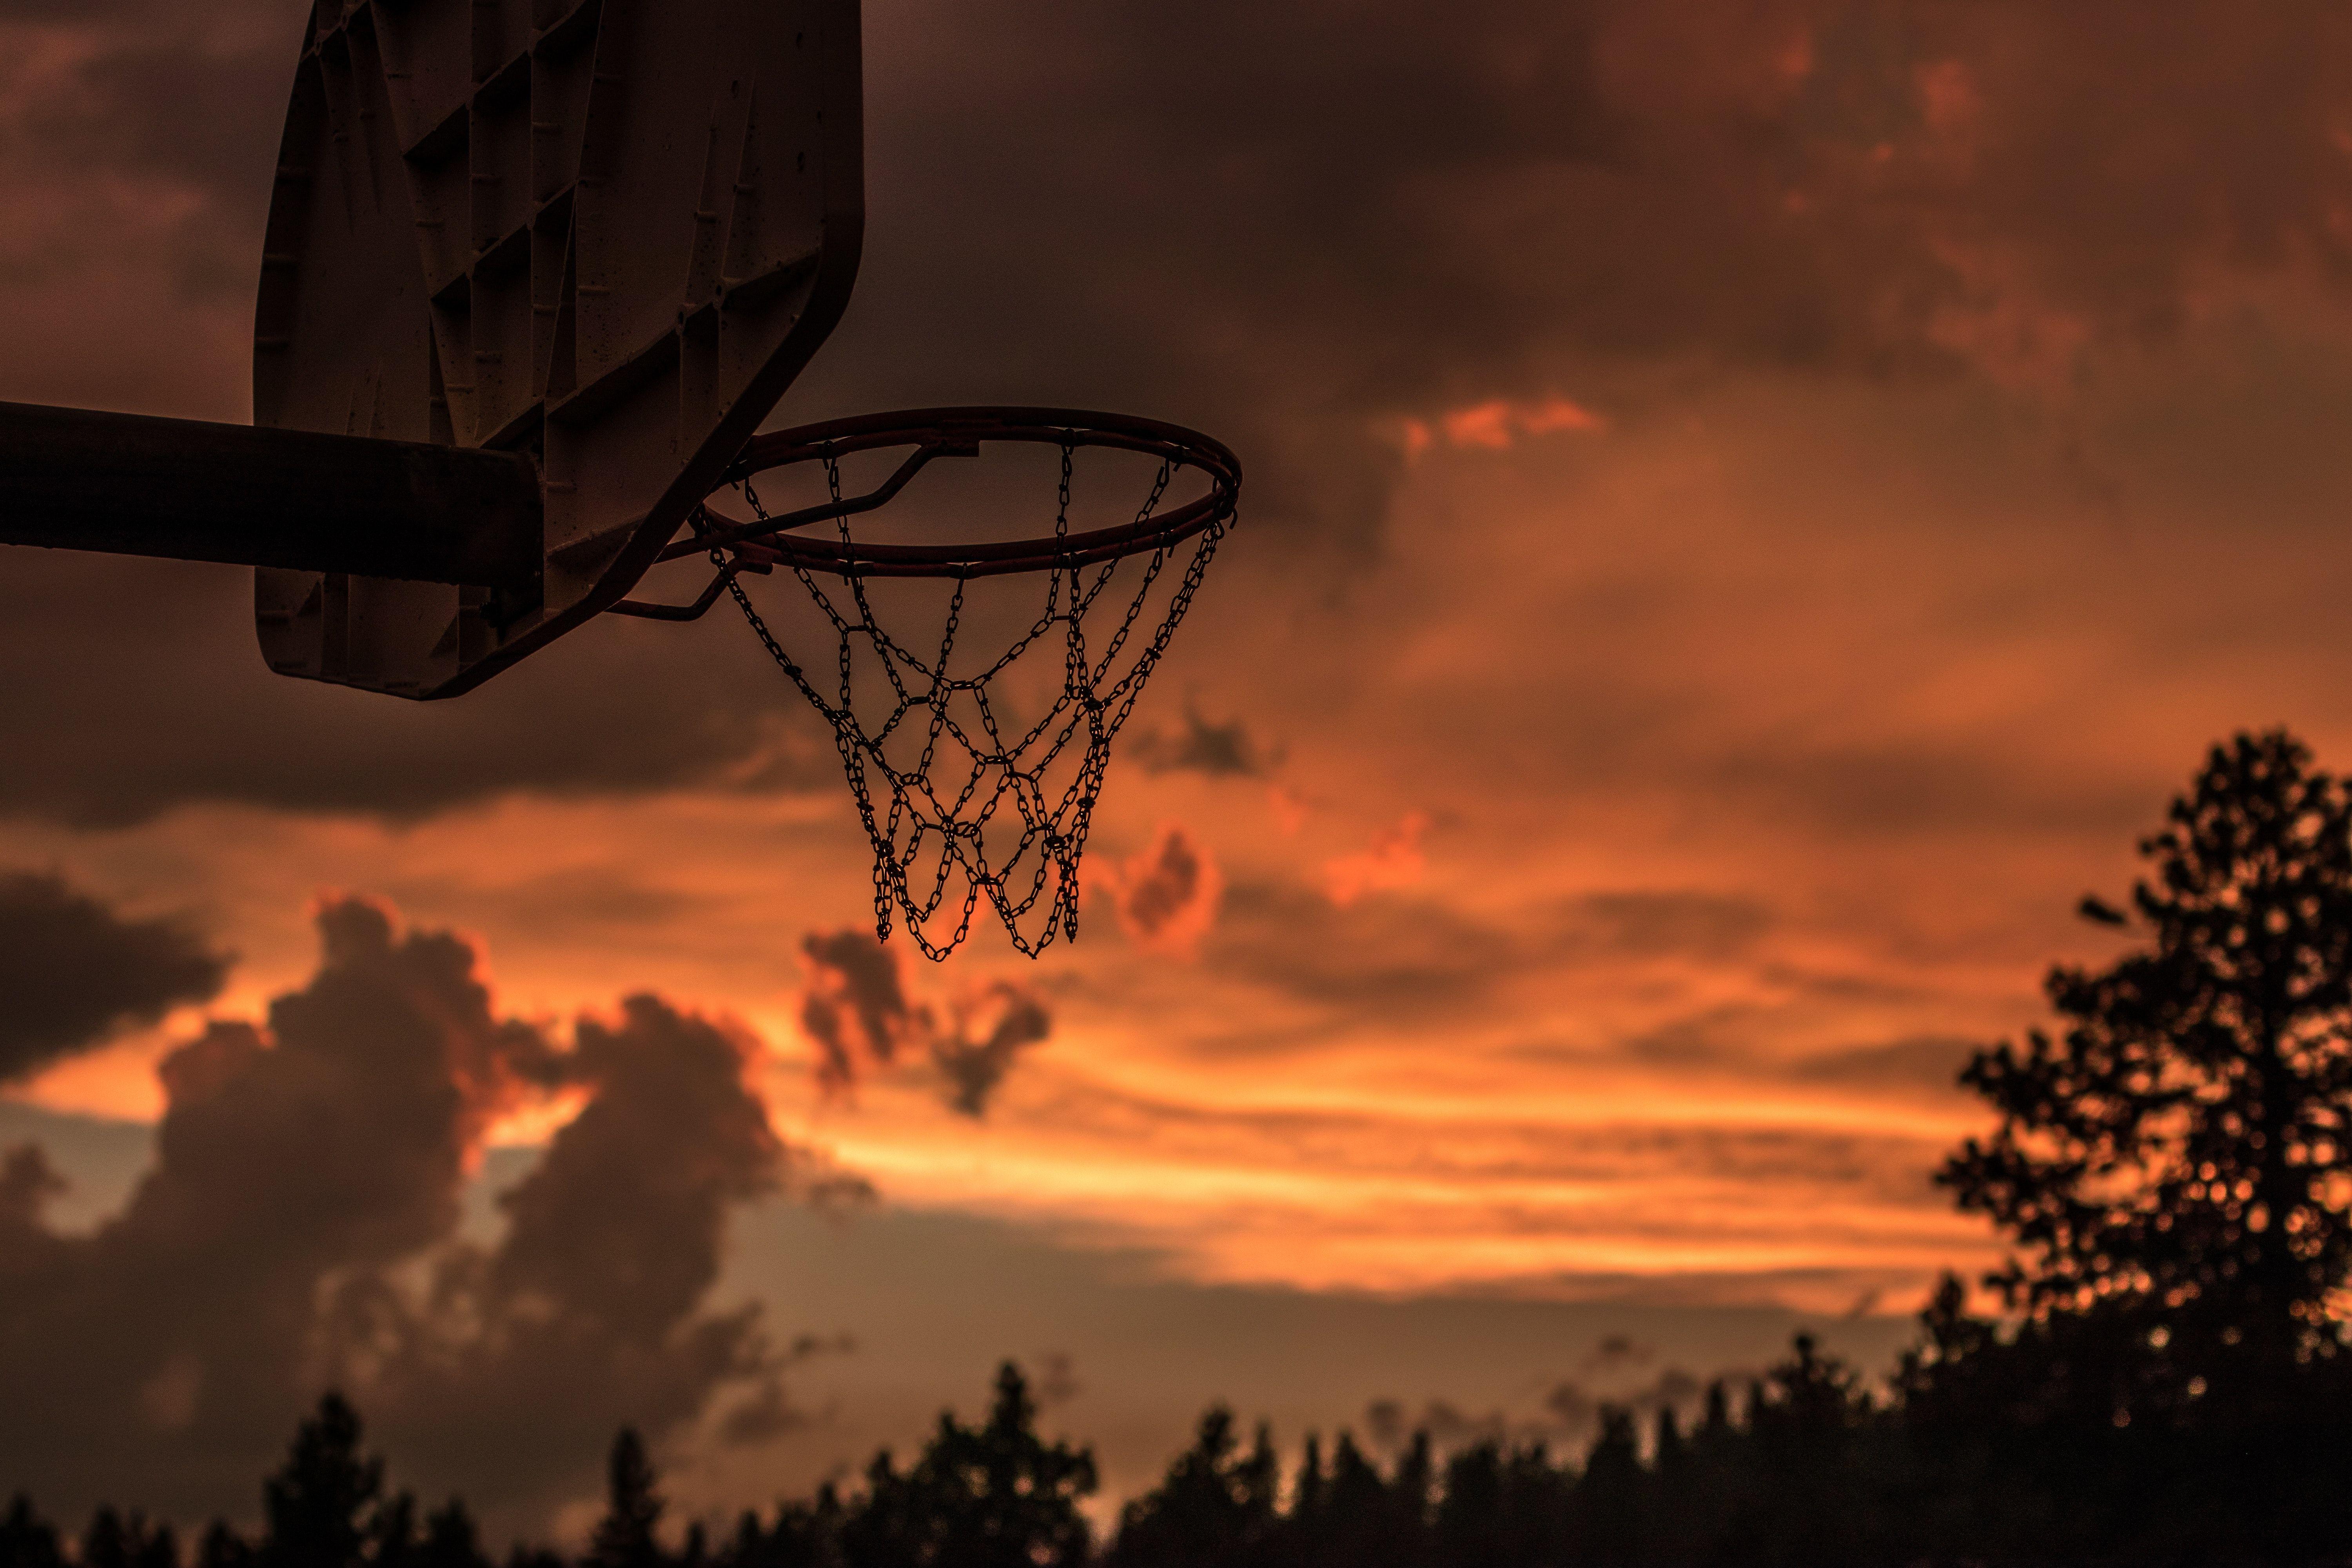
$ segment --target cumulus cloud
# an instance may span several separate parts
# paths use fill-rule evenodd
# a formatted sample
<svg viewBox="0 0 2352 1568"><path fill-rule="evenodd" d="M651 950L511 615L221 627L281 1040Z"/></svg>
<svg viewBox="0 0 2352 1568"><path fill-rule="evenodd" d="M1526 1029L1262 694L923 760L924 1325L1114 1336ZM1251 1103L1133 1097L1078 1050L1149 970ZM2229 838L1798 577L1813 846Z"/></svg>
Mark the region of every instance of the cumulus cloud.
<svg viewBox="0 0 2352 1568"><path fill-rule="evenodd" d="M1150 847L1112 868L1107 879L1120 928L1131 942L1146 951L1191 957L1215 922L1223 887L1223 876L1211 854L1179 825L1164 825Z"/></svg>
<svg viewBox="0 0 2352 1568"><path fill-rule="evenodd" d="M236 1508L298 1413L330 1385L350 1392L424 1485L457 1486L492 1507L543 1507L582 1484L616 1425L674 1429L734 1392L740 1408L774 1407L780 1366L754 1308L709 1309L728 1213L783 1178L787 1160L742 1078L750 1041L738 1031L641 995L560 1041L542 1026L499 1015L473 949L448 933L401 930L381 907L343 899L319 911L322 960L310 984L274 1001L264 1024L219 1020L163 1063L168 1101L151 1168L121 1213L85 1237L53 1233L40 1209L58 1184L37 1149L13 1152L0 1178L0 1405L21 1418L0 1425L0 1468L63 1508L87 1503L99 1484L150 1499L173 1514ZM460 1236L459 1196L494 1117L558 1090L585 1098L529 1175L500 1200L504 1235L490 1244Z"/></svg>
<svg viewBox="0 0 2352 1568"><path fill-rule="evenodd" d="M53 1061L98 1044L124 1027L155 1023L173 1006L207 1001L219 993L228 963L182 921L130 919L47 874L0 872L0 1085L28 1077Z"/></svg>
<svg viewBox="0 0 2352 1568"><path fill-rule="evenodd" d="M816 1078L827 1093L845 1093L870 1073L889 1068L919 1052L938 1077L944 1103L957 1113L979 1119L1020 1054L1051 1037L1052 1013L1030 988L1000 979L966 991L945 1005L910 997L898 952L862 929L805 935L803 944L807 976L802 1000L801 1025L817 1051Z"/></svg>
<svg viewBox="0 0 2352 1568"><path fill-rule="evenodd" d="M352 1384L369 1394L388 1436L406 1433L438 1462L480 1467L509 1486L543 1489L558 1482L624 1418L657 1433L681 1426L730 1389L737 1395L722 1419L739 1440L780 1427L782 1363L764 1334L756 1303L719 1313L703 1308L721 1264L726 1220L735 1206L776 1188L784 1175L783 1152L741 1074L753 1043L737 1030L638 995L612 1022L582 1019L563 1068L593 1098L557 1134L531 1174L500 1199L508 1231L497 1247L452 1247L436 1264L430 1293L419 1299L363 1278L337 1295L337 1346ZM545 1444L544 1458L499 1458Z"/></svg>

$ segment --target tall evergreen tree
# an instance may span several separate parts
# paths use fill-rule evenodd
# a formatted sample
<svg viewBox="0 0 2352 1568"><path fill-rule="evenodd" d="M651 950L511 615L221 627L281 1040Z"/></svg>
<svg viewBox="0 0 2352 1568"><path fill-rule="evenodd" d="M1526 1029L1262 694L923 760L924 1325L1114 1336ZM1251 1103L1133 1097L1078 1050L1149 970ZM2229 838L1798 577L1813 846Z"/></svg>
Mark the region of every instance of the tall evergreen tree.
<svg viewBox="0 0 2352 1568"><path fill-rule="evenodd" d="M666 1504L656 1489L657 1478L641 1438L633 1428L625 1428L616 1436L607 1463L607 1504L605 1513L594 1530L584 1563L591 1568L659 1568L666 1560L656 1533Z"/></svg>
<svg viewBox="0 0 2352 1568"><path fill-rule="evenodd" d="M2151 872L2135 887L2129 916L2086 899L2086 916L2135 926L2146 943L2105 969L2057 966L2045 987L2063 1027L1979 1053L1962 1076L2001 1116L1990 1137L1969 1140L1939 1173L1963 1208L1987 1214L2021 1249L1992 1281L2026 1315L2104 1313L2152 1338L2179 1377L2243 1386L2337 1347L2326 1306L2352 1272L2352 793L2288 733L2273 731L2218 745L2160 831L2140 845Z"/></svg>
<svg viewBox="0 0 2352 1568"><path fill-rule="evenodd" d="M225 1521L215 1519L199 1540L195 1561L197 1568L252 1568L258 1556L255 1546Z"/></svg>
<svg viewBox="0 0 2352 1568"><path fill-rule="evenodd" d="M747 1535L740 1531L733 1561L736 1568L842 1568L841 1536L846 1511L834 1483L822 1483L812 1502L780 1504L772 1526L759 1532L756 1516L746 1515L746 1525L756 1533L748 1556L743 1549Z"/></svg>
<svg viewBox="0 0 2352 1568"><path fill-rule="evenodd" d="M1430 1531L1430 1559L1439 1568L1547 1568L1564 1560L1571 1483L1539 1444L1508 1449L1490 1438L1457 1452L1448 1459Z"/></svg>
<svg viewBox="0 0 2352 1568"><path fill-rule="evenodd" d="M138 1510L125 1515L108 1506L97 1510L82 1542L79 1561L81 1568L179 1568L179 1552L176 1534L168 1524L151 1524Z"/></svg>
<svg viewBox="0 0 2352 1568"><path fill-rule="evenodd" d="M426 1519L423 1540L416 1550L416 1568L490 1568L490 1563L480 1547L478 1526L461 1500L454 1497Z"/></svg>
<svg viewBox="0 0 2352 1568"><path fill-rule="evenodd" d="M265 1483L266 1533L259 1553L265 1568L344 1568L360 1562L383 1486L383 1463L362 1455L362 1425L354 1408L340 1395L331 1393L322 1398L314 1415L301 1422L284 1466Z"/></svg>
<svg viewBox="0 0 2352 1568"><path fill-rule="evenodd" d="M866 1491L841 1529L842 1551L848 1568L1078 1568L1091 1558L1091 1529L1078 1504L1097 1486L1092 1452L1041 1438L1035 1430L1036 1405L1019 1369L1008 1362L999 1371L992 1410L985 1425L966 1427L947 1411L913 1468L900 1472L886 1449L868 1470Z"/></svg>
<svg viewBox="0 0 2352 1568"><path fill-rule="evenodd" d="M1123 1509L1117 1536L1104 1561L1111 1568L1242 1568L1264 1560L1277 1521L1277 1470L1268 1431L1261 1425L1254 1447L1245 1454L1240 1450L1230 1409L1217 1405L1202 1416L1194 1445L1173 1463L1160 1487Z"/></svg>
<svg viewBox="0 0 2352 1568"><path fill-rule="evenodd" d="M415 1498L410 1492L401 1491L385 1500L376 1510L369 1525L368 1568L417 1568L414 1559L421 1545Z"/></svg>
<svg viewBox="0 0 2352 1568"><path fill-rule="evenodd" d="M1339 1432L1330 1455L1328 1478L1322 1489L1323 1501L1300 1561L1318 1568L1344 1568L1362 1561L1388 1561L1388 1552L1409 1562L1417 1556L1422 1543L1412 1532L1399 1531L1387 1482L1348 1430Z"/></svg>
<svg viewBox="0 0 2352 1568"><path fill-rule="evenodd" d="M1416 1429L1398 1458L1389 1483L1385 1520L1390 1543L1383 1561L1394 1568L1412 1568L1425 1561L1429 1549L1429 1536L1433 1510L1436 1467L1428 1431Z"/></svg>
<svg viewBox="0 0 2352 1568"><path fill-rule="evenodd" d="M1646 1487L1633 1411L1606 1403L1600 1408L1600 1427L1574 1491L1573 1531L1581 1558L1607 1568L1622 1568L1644 1559Z"/></svg>

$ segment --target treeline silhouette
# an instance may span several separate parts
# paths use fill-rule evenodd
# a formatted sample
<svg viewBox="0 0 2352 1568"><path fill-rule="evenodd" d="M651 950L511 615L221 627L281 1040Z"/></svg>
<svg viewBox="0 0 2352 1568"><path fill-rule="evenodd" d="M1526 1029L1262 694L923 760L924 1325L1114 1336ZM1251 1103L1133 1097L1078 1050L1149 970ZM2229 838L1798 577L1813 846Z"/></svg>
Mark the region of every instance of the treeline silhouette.
<svg viewBox="0 0 2352 1568"><path fill-rule="evenodd" d="M1327 1449L1312 1436L1287 1468L1264 1426L1244 1441L1230 1411L1211 1409L1192 1445L1098 1542L1082 1508L1098 1484L1090 1451L1040 1436L1031 1391L1009 1363L980 1423L945 1415L909 1466L878 1453L858 1484L743 1517L730 1530L666 1530L655 1471L633 1432L614 1443L603 1517L579 1568L1708 1568L1717 1565L2352 1563L2352 1355L2342 1314L2352 1288L2352 792L2276 731L2221 745L2141 850L2151 867L2125 908L2085 898L2083 915L2138 942L2105 970L2059 966L2045 985L2059 1026L1979 1052L1961 1077L1999 1115L1991 1132L1962 1143L1937 1178L2012 1241L1981 1315L1957 1278L1943 1279L1899 1363L1874 1384L1799 1335L1787 1359L1738 1390L1717 1383L1696 1411L1601 1409L1596 1438L1577 1455L1489 1441L1442 1453L1423 1432L1382 1460L1341 1431ZM349 1404L330 1395L264 1489L264 1523L252 1538L215 1523L187 1551L167 1528L103 1509L73 1549L19 1497L0 1520L1 1568L493 1568L472 1519L457 1500L427 1514L406 1493L388 1494ZM550 1551L515 1547L509 1568L566 1568Z"/></svg>

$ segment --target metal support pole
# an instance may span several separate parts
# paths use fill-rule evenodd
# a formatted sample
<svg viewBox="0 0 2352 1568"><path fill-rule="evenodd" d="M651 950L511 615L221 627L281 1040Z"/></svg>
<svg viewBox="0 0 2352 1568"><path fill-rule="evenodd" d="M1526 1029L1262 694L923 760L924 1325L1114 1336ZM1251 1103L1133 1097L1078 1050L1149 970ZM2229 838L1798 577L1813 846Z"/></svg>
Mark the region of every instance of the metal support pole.
<svg viewBox="0 0 2352 1568"><path fill-rule="evenodd" d="M0 402L0 542L498 587L527 587L543 570L542 508L537 468L524 454Z"/></svg>

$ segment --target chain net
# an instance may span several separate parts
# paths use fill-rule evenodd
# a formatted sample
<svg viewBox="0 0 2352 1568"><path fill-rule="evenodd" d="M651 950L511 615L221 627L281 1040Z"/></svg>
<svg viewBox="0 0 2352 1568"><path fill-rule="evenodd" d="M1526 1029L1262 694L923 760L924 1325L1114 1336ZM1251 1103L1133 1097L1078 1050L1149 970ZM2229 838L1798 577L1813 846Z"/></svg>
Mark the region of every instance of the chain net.
<svg viewBox="0 0 2352 1568"><path fill-rule="evenodd" d="M1005 927L1015 949L1031 957L1078 930L1079 866L1116 737L1191 605L1231 520L1223 517L1186 539L1163 540L1131 557L1084 565L1066 561L1043 573L1043 607L1003 653L968 675L950 672L971 583L956 576L937 646L908 647L885 628L853 559L839 580L789 564L836 643L831 668L820 670L795 658L753 603L721 548L709 552L748 624L784 674L830 726L875 857L874 911L879 939L899 923L927 958L942 960L966 939L983 899ZM1034 647L1060 654L1059 689L1025 725L994 684ZM1069 539L1074 446L1063 442L1054 539ZM1148 522L1166 496L1176 465L1164 459L1135 520ZM833 503L843 499L838 458L822 458ZM760 521L771 518L749 478L736 487ZM880 690L879 718L859 716L860 677L869 698ZM1144 616L1158 588L1166 603L1154 626ZM844 548L856 549L845 514L836 523ZM1099 606L1111 620L1090 635L1087 622ZM1123 574L1133 591L1109 592Z"/></svg>

